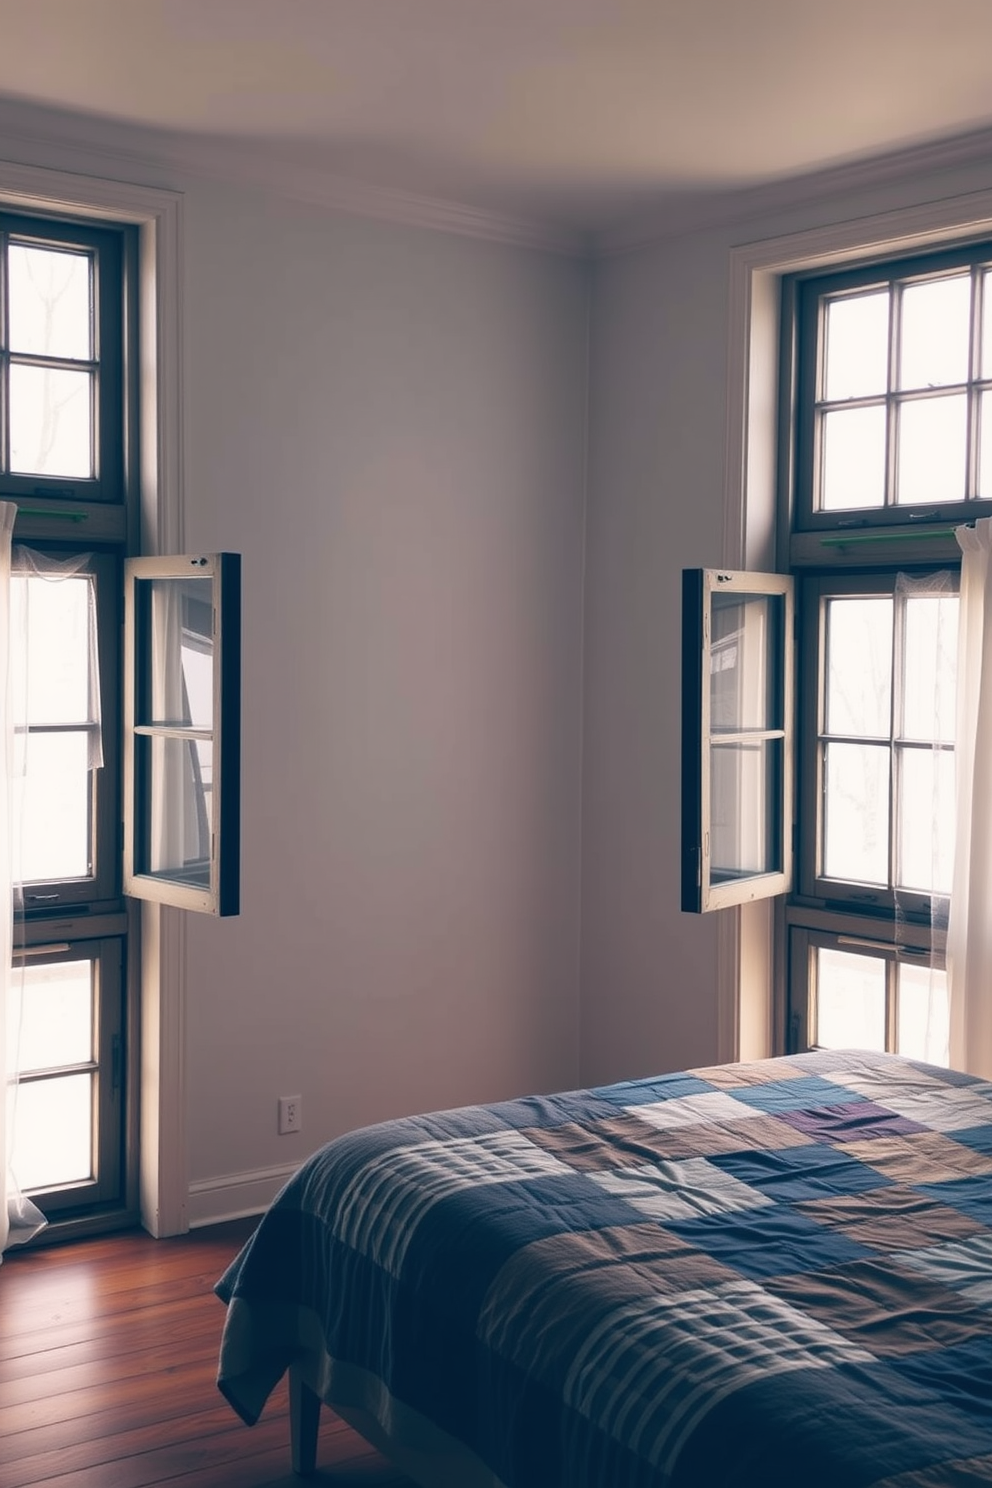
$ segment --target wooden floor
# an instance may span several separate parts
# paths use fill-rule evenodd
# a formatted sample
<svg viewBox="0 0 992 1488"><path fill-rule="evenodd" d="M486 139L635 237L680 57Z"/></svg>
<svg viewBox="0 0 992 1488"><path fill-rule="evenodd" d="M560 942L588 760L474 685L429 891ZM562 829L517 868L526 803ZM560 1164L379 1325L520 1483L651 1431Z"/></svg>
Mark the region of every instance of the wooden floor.
<svg viewBox="0 0 992 1488"><path fill-rule="evenodd" d="M189 1488L302 1488L290 1470L288 1406L285 1382L276 1390L260 1423L249 1430L215 1389L216 1363L224 1310L211 1288L252 1228L250 1222L237 1222L158 1242L140 1232L33 1250L7 1252L0 1270L0 1483L5 1488L42 1484L55 1488L140 1488L152 1484L179 1484ZM317 1473L309 1482L356 1488L415 1488L339 1419L323 1411Z"/></svg>

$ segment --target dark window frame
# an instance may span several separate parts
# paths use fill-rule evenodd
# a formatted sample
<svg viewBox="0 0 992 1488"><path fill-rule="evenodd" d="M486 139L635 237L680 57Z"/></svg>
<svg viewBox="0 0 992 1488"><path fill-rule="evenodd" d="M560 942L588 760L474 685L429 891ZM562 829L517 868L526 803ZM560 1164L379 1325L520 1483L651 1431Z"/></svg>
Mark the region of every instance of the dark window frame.
<svg viewBox="0 0 992 1488"><path fill-rule="evenodd" d="M128 371L126 364L131 325L135 324L133 228L86 224L4 211L0 213L0 496L28 503L43 501L124 505L133 458L134 420L127 391ZM12 352L8 345L9 295L6 267L6 244L13 238L39 247L76 248L94 255L94 371L96 388L93 435L96 470L92 478L12 473L9 469L9 367L15 363L60 362L58 358L36 358Z"/></svg>

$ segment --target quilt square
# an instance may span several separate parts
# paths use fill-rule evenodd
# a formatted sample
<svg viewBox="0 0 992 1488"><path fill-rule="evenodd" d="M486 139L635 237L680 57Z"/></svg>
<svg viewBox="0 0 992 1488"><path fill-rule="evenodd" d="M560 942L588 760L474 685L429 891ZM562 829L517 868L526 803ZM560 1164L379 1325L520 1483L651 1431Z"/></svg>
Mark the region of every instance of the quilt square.
<svg viewBox="0 0 992 1488"><path fill-rule="evenodd" d="M806 1313L829 1322L830 1326L880 1359L951 1346L968 1341L988 1331L988 1318L965 1297L939 1282L901 1267L892 1256L872 1256L849 1264L808 1274L779 1275L766 1281L767 1287Z"/></svg>
<svg viewBox="0 0 992 1488"><path fill-rule="evenodd" d="M660 1294L676 1295L738 1283L739 1279L728 1268L655 1225L646 1223L550 1236L516 1252L496 1274L479 1309L476 1333L485 1345L549 1383L561 1384L562 1372L574 1356L574 1347L560 1347L562 1320L571 1317L575 1347L585 1339L598 1318L621 1309L652 1303ZM558 1337L555 1357L542 1355L542 1339Z"/></svg>
<svg viewBox="0 0 992 1488"><path fill-rule="evenodd" d="M841 1144L838 1148L896 1182L910 1183L915 1186L942 1183L971 1176L987 1176L992 1173L992 1159L938 1132L921 1130L903 1135L877 1138Z"/></svg>
<svg viewBox="0 0 992 1488"><path fill-rule="evenodd" d="M882 1187L890 1182L887 1177L836 1148L825 1144L812 1142L800 1147L760 1152L748 1151L713 1157L712 1163L780 1204L795 1203L824 1194L844 1194Z"/></svg>
<svg viewBox="0 0 992 1488"><path fill-rule="evenodd" d="M886 1135L899 1135L923 1129L919 1124L892 1112L873 1101L865 1099L841 1102L837 1105L779 1112L778 1119L822 1142L842 1143L857 1140L867 1140Z"/></svg>
<svg viewBox="0 0 992 1488"><path fill-rule="evenodd" d="M971 1149L988 1157L992 1158L992 1123L986 1125L954 1131L953 1140Z"/></svg>
<svg viewBox="0 0 992 1488"><path fill-rule="evenodd" d="M612 1086L596 1088L590 1093L596 1098L614 1105L629 1107L676 1099L686 1096L702 1094L712 1089L708 1081L695 1071L688 1071L668 1075L624 1082Z"/></svg>
<svg viewBox="0 0 992 1488"><path fill-rule="evenodd" d="M985 1307L992 1306L992 1234L980 1232L969 1237L900 1252L898 1256L899 1263L913 1270L917 1270L954 1290L962 1293L976 1304Z"/></svg>
<svg viewBox="0 0 992 1488"><path fill-rule="evenodd" d="M864 1099L859 1093L836 1084L816 1074L805 1074L800 1077L733 1089L732 1098L739 1102L773 1114L823 1107L834 1107L847 1101L854 1102Z"/></svg>
<svg viewBox="0 0 992 1488"><path fill-rule="evenodd" d="M873 1250L895 1252L939 1244L942 1240L964 1238L982 1230L978 1223L950 1207L932 1200L908 1186L893 1184L860 1193L801 1202L797 1207L815 1221L843 1231L849 1238Z"/></svg>
<svg viewBox="0 0 992 1488"><path fill-rule="evenodd" d="M908 1085L901 1089L894 1087L882 1095L874 1091L874 1097L882 1101L889 1110L910 1120L919 1126L930 1130L948 1133L992 1124L992 1099L985 1084L962 1086L939 1085L926 1082L915 1088Z"/></svg>
<svg viewBox="0 0 992 1488"><path fill-rule="evenodd" d="M576 1182L578 1175L551 1154L537 1147L519 1132L499 1131L472 1138L426 1141L414 1146L386 1150L367 1162L341 1191L337 1206L339 1238L346 1244L367 1254L394 1275L399 1274L411 1236L429 1209L452 1194L519 1182L530 1177L568 1175Z"/></svg>
<svg viewBox="0 0 992 1488"><path fill-rule="evenodd" d="M590 1330L575 1356L564 1385L565 1403L632 1447L636 1455L660 1470L661 1480L666 1482L683 1446L715 1404L754 1381L793 1370L820 1369L871 1362L869 1353L760 1287L738 1279L726 1286L658 1298L647 1304L621 1309Z"/></svg>
<svg viewBox="0 0 992 1488"><path fill-rule="evenodd" d="M743 1276L758 1279L830 1268L859 1260L871 1253L842 1234L817 1225L808 1217L787 1206L770 1204L766 1207L739 1211L731 1216L719 1215L692 1220L671 1222L670 1228L688 1242L716 1258Z"/></svg>
<svg viewBox="0 0 992 1488"><path fill-rule="evenodd" d="M747 1120L753 1113L751 1108L723 1091L708 1091L658 1102L646 1103L629 1109L643 1120L663 1129L706 1124L724 1125Z"/></svg>
<svg viewBox="0 0 992 1488"><path fill-rule="evenodd" d="M733 1064L698 1068L693 1072L705 1080L713 1087L719 1089L734 1089L756 1085L775 1083L785 1080L804 1078L807 1072L798 1065L794 1066L786 1059L780 1059L773 1064L766 1060L737 1062Z"/></svg>
<svg viewBox="0 0 992 1488"><path fill-rule="evenodd" d="M942 1202L953 1207L988 1228L992 1228L992 1185L981 1175L932 1184L920 1184L921 1191Z"/></svg>
<svg viewBox="0 0 992 1488"><path fill-rule="evenodd" d="M732 1213L765 1205L771 1202L766 1196L706 1159L700 1158L677 1162L664 1161L616 1171L591 1174L592 1181L639 1212L657 1220L665 1222Z"/></svg>

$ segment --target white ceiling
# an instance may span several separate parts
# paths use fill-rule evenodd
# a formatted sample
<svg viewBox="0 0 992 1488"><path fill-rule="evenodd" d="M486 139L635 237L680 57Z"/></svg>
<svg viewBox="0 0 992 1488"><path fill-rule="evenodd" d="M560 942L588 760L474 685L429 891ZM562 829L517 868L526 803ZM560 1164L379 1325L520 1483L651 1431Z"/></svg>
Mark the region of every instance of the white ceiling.
<svg viewBox="0 0 992 1488"><path fill-rule="evenodd" d="M752 185L992 125L992 0L616 0L0 0L0 96L171 131L228 139L357 181L587 230L601 229L676 195Z"/></svg>

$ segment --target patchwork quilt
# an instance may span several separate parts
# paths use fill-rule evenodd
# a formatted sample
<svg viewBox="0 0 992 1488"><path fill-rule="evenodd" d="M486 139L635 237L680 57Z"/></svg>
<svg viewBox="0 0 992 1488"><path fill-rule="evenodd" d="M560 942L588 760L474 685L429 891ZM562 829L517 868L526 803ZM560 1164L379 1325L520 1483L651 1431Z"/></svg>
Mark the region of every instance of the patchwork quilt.
<svg viewBox="0 0 992 1488"><path fill-rule="evenodd" d="M602 1088L449 1111L368 1127L332 1142L306 1163L278 1197L216 1289L228 1306L218 1383L234 1407L250 1423L290 1361L303 1358L324 1397L363 1406L397 1439L411 1421L430 1422L441 1440L462 1443L495 1485L520 1488L948 1488L992 1482L992 1084L889 1056L822 1051L780 1059L696 1070Z"/></svg>

